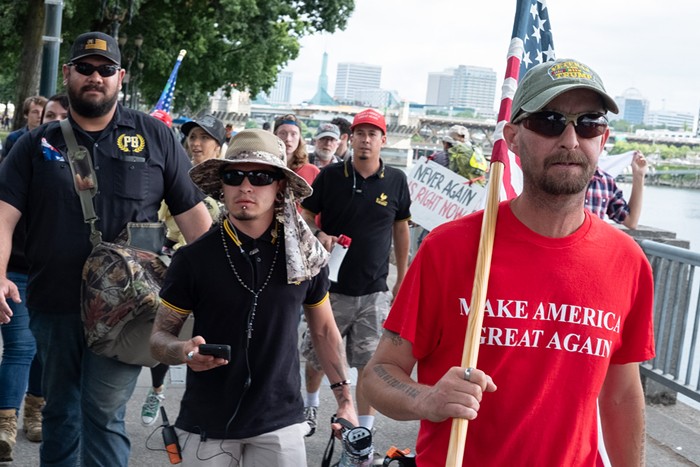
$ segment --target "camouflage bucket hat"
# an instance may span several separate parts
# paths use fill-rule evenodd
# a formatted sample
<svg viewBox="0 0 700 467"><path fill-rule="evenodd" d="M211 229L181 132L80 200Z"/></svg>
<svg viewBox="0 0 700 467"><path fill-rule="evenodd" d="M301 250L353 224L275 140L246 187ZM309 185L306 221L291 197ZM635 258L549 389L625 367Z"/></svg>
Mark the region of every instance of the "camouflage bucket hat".
<svg viewBox="0 0 700 467"><path fill-rule="evenodd" d="M257 129L249 129L237 133L231 140L224 159L209 159L193 167L189 172L191 178L202 191L217 200L222 190L222 182L220 176L221 171L228 165L248 163L253 163L267 165L281 170L285 176L288 186L298 201L311 195L312 189L304 179L286 166L286 153L284 143L271 132Z"/></svg>

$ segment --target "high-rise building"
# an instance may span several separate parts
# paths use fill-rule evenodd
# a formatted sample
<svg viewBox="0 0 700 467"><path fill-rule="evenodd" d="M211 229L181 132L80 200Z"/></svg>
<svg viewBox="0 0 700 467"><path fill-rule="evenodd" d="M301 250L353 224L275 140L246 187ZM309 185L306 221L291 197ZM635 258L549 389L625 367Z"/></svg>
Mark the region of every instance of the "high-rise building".
<svg viewBox="0 0 700 467"><path fill-rule="evenodd" d="M360 91L380 89L381 73L381 66L356 63L346 63L338 63L334 98L340 102L354 103L358 99Z"/></svg>
<svg viewBox="0 0 700 467"><path fill-rule="evenodd" d="M627 123L639 125L644 123L648 110L648 102L643 96L640 91L634 88L629 88L623 92L623 96L616 96L615 101L619 108L619 112L617 116L611 115L611 119L618 119L625 120Z"/></svg>
<svg viewBox="0 0 700 467"><path fill-rule="evenodd" d="M476 109L477 113L488 115L493 114L497 77L496 72L489 68L461 65L454 69L448 69L442 72L429 73L426 104L443 107L468 108Z"/></svg>
<svg viewBox="0 0 700 467"><path fill-rule="evenodd" d="M497 77L496 72L489 68L461 65L455 70L453 79L450 100L450 105L454 107L469 108L473 108L478 111L493 112Z"/></svg>
<svg viewBox="0 0 700 467"><path fill-rule="evenodd" d="M395 108L403 105L397 92L380 89L363 89L356 92L355 103L358 105L381 109Z"/></svg>
<svg viewBox="0 0 700 467"><path fill-rule="evenodd" d="M271 104L286 104L290 103L293 73L284 71L278 74L277 80L273 88L269 92L265 94L264 99Z"/></svg>
<svg viewBox="0 0 700 467"><path fill-rule="evenodd" d="M691 131L695 130L696 119L695 114L688 112L682 112L666 110L648 111L644 124L658 127L662 126L670 130Z"/></svg>
<svg viewBox="0 0 700 467"><path fill-rule="evenodd" d="M449 106L454 70L450 69L443 72L432 72L428 74L428 85L426 97L426 103L427 105L444 107Z"/></svg>

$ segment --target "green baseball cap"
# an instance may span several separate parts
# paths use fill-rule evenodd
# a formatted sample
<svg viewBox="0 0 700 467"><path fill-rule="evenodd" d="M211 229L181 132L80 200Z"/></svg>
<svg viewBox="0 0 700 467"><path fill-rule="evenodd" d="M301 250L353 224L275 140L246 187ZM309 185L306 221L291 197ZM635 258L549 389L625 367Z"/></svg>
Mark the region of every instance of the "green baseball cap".
<svg viewBox="0 0 700 467"><path fill-rule="evenodd" d="M513 99L511 115L511 122L515 122L523 113L531 113L540 111L550 102L561 94L574 89L589 89L598 93L603 100L606 110L616 114L620 111L615 102L606 92L602 81L596 72L586 65L573 59L557 59L559 60L542 63L530 69L521 80L516 91Z"/></svg>

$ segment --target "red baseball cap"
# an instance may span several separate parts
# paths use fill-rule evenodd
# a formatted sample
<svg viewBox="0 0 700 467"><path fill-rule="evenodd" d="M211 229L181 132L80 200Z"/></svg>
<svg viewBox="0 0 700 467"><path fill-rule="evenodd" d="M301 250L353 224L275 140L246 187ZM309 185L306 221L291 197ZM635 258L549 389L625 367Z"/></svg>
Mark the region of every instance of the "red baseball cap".
<svg viewBox="0 0 700 467"><path fill-rule="evenodd" d="M357 126L361 124L369 124L377 127L385 134L387 133L386 128L386 124L384 116L380 113L375 110L370 108L362 111L355 115L353 122L350 128L352 132L352 130Z"/></svg>
<svg viewBox="0 0 700 467"><path fill-rule="evenodd" d="M164 110L158 109L153 111L150 115L160 120L164 123L170 128L172 127L172 119L170 115L166 112Z"/></svg>

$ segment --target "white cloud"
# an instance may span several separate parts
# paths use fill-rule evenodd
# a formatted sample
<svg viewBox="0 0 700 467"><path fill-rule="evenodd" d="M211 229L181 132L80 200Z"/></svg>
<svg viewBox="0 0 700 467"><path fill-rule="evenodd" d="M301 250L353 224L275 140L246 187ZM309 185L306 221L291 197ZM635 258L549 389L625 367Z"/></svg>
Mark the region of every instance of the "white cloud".
<svg viewBox="0 0 700 467"><path fill-rule="evenodd" d="M398 91L402 98L422 103L425 99L428 73L461 65L485 66L494 69L499 77L498 90L505 71L506 55L512 29L515 9L515 0L431 0L356 0L356 7L345 31L303 38L300 56L285 69L294 73L292 98L294 102L310 99L315 93L324 50L329 54L328 73L330 94L334 91L336 69L339 62L359 62L382 66L382 88ZM556 56L576 58L589 65L601 75L609 93L619 95L630 87L636 88L649 100L652 111L661 108L697 113L700 105L700 63L697 59L697 46L700 42L700 2L679 0L590 0L579 2L568 0L549 0L548 5Z"/></svg>

